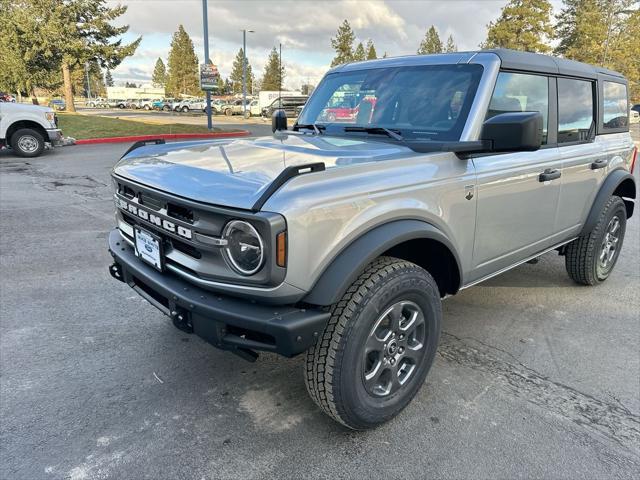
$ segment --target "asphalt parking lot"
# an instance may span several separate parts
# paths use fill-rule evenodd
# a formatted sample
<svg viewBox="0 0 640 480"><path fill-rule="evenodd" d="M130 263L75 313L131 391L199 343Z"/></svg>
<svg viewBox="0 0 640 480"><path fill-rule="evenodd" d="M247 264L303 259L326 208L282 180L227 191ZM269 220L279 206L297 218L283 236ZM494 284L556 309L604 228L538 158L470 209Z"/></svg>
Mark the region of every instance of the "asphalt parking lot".
<svg viewBox="0 0 640 480"><path fill-rule="evenodd" d="M27 162L0 150L0 479L51 479L402 478L630 478L640 472L640 237L638 217L630 220L621 257L612 278L598 288L578 287L566 276L563 259L554 254L543 255L539 263L524 265L444 301L443 337L435 365L417 398L396 420L370 433L349 432L323 415L307 396L302 378L302 358L284 359L266 353L253 365L175 329L167 318L124 285L110 278L106 238L114 223L109 170L129 145L63 147Z"/></svg>

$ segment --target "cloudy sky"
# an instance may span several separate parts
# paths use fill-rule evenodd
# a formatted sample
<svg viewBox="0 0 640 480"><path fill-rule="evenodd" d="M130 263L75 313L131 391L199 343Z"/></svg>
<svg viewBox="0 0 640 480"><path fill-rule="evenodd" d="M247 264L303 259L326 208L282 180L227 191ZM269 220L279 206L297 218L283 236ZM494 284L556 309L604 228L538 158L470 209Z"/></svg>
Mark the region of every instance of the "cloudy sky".
<svg viewBox="0 0 640 480"><path fill-rule="evenodd" d="M343 20L348 19L356 35L356 42L372 39L380 56L385 52L392 56L414 54L426 30L432 23L438 29L443 40L451 33L460 50L475 49L485 37L487 23L497 17L507 0L443 0L437 1L405 0L208 0L208 7L210 55L225 78L230 73L233 60L242 44L242 29L255 30L247 36L247 54L255 74L259 79L270 49L282 42L284 64L286 68L285 88L296 89L304 82L317 83L327 69L333 57L330 40ZM199 59L203 59L202 0L123 0L118 2L128 6L128 12L119 19L131 27L124 39L131 40L141 35L143 40L135 55L125 60L113 73L116 82L132 81L138 83L149 83L156 59L160 56L166 62L172 34L181 23L193 40ZM560 0L551 2L558 9Z"/></svg>

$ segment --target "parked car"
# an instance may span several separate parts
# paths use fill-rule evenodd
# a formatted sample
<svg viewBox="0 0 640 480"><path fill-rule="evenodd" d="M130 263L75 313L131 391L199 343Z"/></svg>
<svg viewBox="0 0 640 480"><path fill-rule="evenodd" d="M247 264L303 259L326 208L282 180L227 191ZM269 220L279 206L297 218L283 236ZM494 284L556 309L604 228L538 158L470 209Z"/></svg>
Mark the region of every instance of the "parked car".
<svg viewBox="0 0 640 480"><path fill-rule="evenodd" d="M238 115L242 115L245 110L243 107L243 99L238 99L230 102L226 104L221 106L221 113L227 116ZM251 104L247 103L247 111L250 111L250 105Z"/></svg>
<svg viewBox="0 0 640 480"><path fill-rule="evenodd" d="M125 108L130 109L135 109L137 104L138 99L128 99L123 103L125 104Z"/></svg>
<svg viewBox="0 0 640 480"><path fill-rule="evenodd" d="M165 100L163 99L156 99L151 102L151 105L152 109L157 110L161 110L165 102Z"/></svg>
<svg viewBox="0 0 640 480"><path fill-rule="evenodd" d="M143 109L148 111L153 109L154 107L153 108L154 103L160 101L159 99L142 99L139 103L139 107L137 108Z"/></svg>
<svg viewBox="0 0 640 480"><path fill-rule="evenodd" d="M128 108L129 104L131 101L131 99L124 99L122 100L115 100L114 103L115 108L123 109Z"/></svg>
<svg viewBox="0 0 640 480"><path fill-rule="evenodd" d="M178 103L174 106L174 110L181 112L186 113L190 111L204 111L206 107L206 101L202 99L187 99Z"/></svg>
<svg viewBox="0 0 640 480"><path fill-rule="evenodd" d="M124 108L125 100L117 99L108 99L106 102L106 108L120 108ZM120 107L120 105L124 106Z"/></svg>
<svg viewBox="0 0 640 480"><path fill-rule="evenodd" d="M286 119L272 118L275 135L256 139L233 139L140 146L128 152L112 169L117 226L109 235L110 273L167 315L176 327L251 361L263 350L289 357L303 353L303 375L309 395L326 414L349 428L362 430L376 427L398 415L420 391L435 358L442 326L442 299L553 251L562 256L569 277L582 286L602 284L612 275L623 244L627 221L634 214L636 149L623 116L627 115L628 81L619 73L563 59L509 49L410 56L344 64L331 70L318 85L292 129L296 134L286 134ZM323 121L325 111L347 90L361 105L355 119L340 123ZM603 291L591 292L597 301Z"/></svg>
<svg viewBox="0 0 640 480"><path fill-rule="evenodd" d="M66 109L66 103L64 99L58 99L53 99L49 102L48 106L55 110L61 111Z"/></svg>
<svg viewBox="0 0 640 480"><path fill-rule="evenodd" d="M29 158L39 156L43 151L47 143L53 146L61 145L63 140L62 133L57 124L57 116L52 108L48 107L10 102L0 102L0 147L10 147L16 155Z"/></svg>
<svg viewBox="0 0 640 480"><path fill-rule="evenodd" d="M262 110L260 107L258 98L250 102L248 107L251 116L260 116L262 112Z"/></svg>
<svg viewBox="0 0 640 480"><path fill-rule="evenodd" d="M87 107L96 108L106 108L108 102L106 98L100 97L96 97L98 98L90 98L86 101L86 105Z"/></svg>
<svg viewBox="0 0 640 480"><path fill-rule="evenodd" d="M296 116L298 106L299 107L303 107L306 103L309 97L305 96L296 97L291 96L289 97L283 97L279 99L274 100L271 105L263 109L263 116L271 117L274 111L280 109L284 110L287 115L292 117Z"/></svg>
<svg viewBox="0 0 640 480"><path fill-rule="evenodd" d="M213 99L211 102L212 114L218 114L222 113L222 109L225 104L226 103L219 99ZM206 101L205 103L205 108L206 106Z"/></svg>
<svg viewBox="0 0 640 480"><path fill-rule="evenodd" d="M629 114L629 124L636 124L640 123L640 111L636 110L630 109Z"/></svg>
<svg viewBox="0 0 640 480"><path fill-rule="evenodd" d="M0 92L0 102L15 103L16 101L15 97L7 93Z"/></svg>

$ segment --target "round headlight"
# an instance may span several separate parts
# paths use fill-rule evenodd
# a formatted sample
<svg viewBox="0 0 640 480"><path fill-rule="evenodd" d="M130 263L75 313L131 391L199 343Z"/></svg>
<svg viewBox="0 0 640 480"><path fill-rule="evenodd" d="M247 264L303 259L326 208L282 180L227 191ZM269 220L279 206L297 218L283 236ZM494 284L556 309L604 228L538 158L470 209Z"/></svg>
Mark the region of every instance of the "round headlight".
<svg viewBox="0 0 640 480"><path fill-rule="evenodd" d="M227 260L234 269L239 273L245 275L251 275L257 272L261 268L264 258L264 247L262 239L257 231L250 223L239 220L233 220L226 225L223 231L223 238L227 239L227 244L224 248L223 252Z"/></svg>

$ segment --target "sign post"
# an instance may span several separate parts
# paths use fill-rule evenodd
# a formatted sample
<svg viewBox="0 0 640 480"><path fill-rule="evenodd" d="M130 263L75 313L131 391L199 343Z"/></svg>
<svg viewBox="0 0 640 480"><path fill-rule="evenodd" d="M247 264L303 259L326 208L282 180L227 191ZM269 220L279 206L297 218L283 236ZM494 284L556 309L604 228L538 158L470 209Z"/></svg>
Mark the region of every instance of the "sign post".
<svg viewBox="0 0 640 480"><path fill-rule="evenodd" d="M216 90L219 76L219 72L217 66L211 63L204 63L200 65L200 89L206 92L207 104L206 108L207 112L208 128L210 130L212 129L211 108L211 91Z"/></svg>

